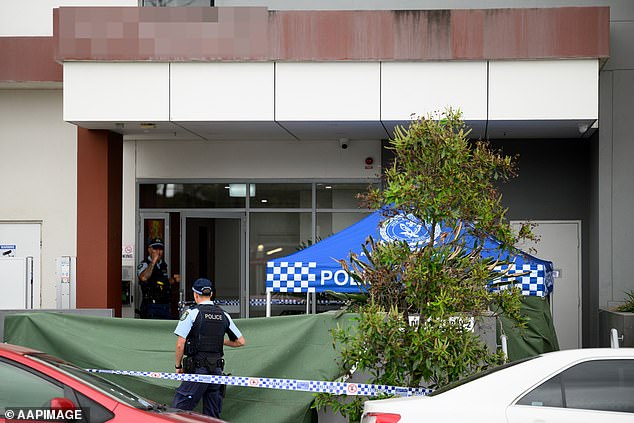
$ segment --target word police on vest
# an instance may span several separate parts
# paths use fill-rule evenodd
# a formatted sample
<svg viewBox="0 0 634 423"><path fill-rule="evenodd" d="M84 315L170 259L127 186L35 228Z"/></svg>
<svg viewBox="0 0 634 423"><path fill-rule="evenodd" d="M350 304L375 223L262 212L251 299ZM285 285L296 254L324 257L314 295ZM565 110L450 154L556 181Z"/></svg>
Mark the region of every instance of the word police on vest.
<svg viewBox="0 0 634 423"><path fill-rule="evenodd" d="M204 318L210 320L221 320L223 319L222 315L218 314L216 314L204 313Z"/></svg>

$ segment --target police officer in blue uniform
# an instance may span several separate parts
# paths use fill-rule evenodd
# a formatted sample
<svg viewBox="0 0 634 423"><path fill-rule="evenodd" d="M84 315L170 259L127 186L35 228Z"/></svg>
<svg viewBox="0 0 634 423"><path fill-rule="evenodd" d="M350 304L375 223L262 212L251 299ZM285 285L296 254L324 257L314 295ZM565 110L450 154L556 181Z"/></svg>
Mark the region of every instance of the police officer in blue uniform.
<svg viewBox="0 0 634 423"><path fill-rule="evenodd" d="M177 336L176 349L176 365L177 373L188 373L221 375L224 367L223 352L223 345L234 347L241 347L245 345L245 339L229 315L212 301L216 293L214 284L208 279L200 278L195 281L192 288L194 293L195 306L184 312L174 332ZM203 413L216 418L220 417L224 395L224 386L220 385L183 381L176 391L172 406L184 410L192 410L202 398L203 402Z"/></svg>
<svg viewBox="0 0 634 423"><path fill-rule="evenodd" d="M163 239L155 238L148 241L148 256L137 266L137 272L142 293L142 302L140 308L140 317L151 319L172 319L171 308L171 284L173 280L169 278L168 273L167 265L163 259L164 249Z"/></svg>

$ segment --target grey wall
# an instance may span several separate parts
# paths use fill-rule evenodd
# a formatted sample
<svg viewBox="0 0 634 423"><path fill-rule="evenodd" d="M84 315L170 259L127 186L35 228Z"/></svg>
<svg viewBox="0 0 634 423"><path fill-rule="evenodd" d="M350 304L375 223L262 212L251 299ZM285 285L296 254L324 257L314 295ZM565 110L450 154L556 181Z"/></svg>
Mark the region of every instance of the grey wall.
<svg viewBox="0 0 634 423"><path fill-rule="evenodd" d="M500 186L504 206L508 208L507 217L511 220L579 220L583 223L581 227L582 257L582 310L583 346L595 346L598 327L598 313L597 284L593 282L590 264L592 246L596 244L596 233L592 232L593 165L593 146L598 145L599 139L598 132L588 139L530 140L493 140L491 146L499 149L506 155L517 156L518 177Z"/></svg>
<svg viewBox="0 0 634 423"><path fill-rule="evenodd" d="M505 205L509 207L508 218L514 220L522 219L543 220L552 220L557 219L568 220L579 219L583 220L588 218L588 211L590 148L590 141L586 139L528 140L491 140L492 147L500 149L505 155L517 156L518 176L500 187Z"/></svg>
<svg viewBox="0 0 634 423"><path fill-rule="evenodd" d="M610 58L600 72L599 114L600 140L594 156L597 175L596 211L593 215L593 231L597 233L598 249L591 257L592 274L596 279L599 307L609 307L615 305L625 297L624 292L634 290L634 275L631 269L631 263L634 258L634 187L634 105L634 0L610 1L614 6L611 10L610 41Z"/></svg>

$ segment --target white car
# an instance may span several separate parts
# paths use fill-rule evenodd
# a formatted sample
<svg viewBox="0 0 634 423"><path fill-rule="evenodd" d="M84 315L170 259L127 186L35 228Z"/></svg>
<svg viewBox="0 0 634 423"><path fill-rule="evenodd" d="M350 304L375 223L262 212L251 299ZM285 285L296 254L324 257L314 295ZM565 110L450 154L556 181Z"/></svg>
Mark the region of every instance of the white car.
<svg viewBox="0 0 634 423"><path fill-rule="evenodd" d="M612 349L611 348L567 350L549 353L514 362L483 372L434 392L428 396L394 398L365 402L362 423L459 422L514 423L559 423L564 422L577 423L634 422L634 348Z"/></svg>

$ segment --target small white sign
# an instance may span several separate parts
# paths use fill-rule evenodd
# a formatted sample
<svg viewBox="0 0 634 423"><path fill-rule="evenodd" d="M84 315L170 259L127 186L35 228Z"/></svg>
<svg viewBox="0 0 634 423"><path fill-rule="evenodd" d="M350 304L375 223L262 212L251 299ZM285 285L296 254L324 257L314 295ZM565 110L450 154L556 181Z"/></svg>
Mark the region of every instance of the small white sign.
<svg viewBox="0 0 634 423"><path fill-rule="evenodd" d="M132 244L124 244L122 247L122 259L134 259L134 245Z"/></svg>
<svg viewBox="0 0 634 423"><path fill-rule="evenodd" d="M0 244L0 257L15 257L16 251L17 246L14 244Z"/></svg>
<svg viewBox="0 0 634 423"><path fill-rule="evenodd" d="M70 257L66 256L62 257L61 256L60 265L60 274L61 282L64 283L70 283Z"/></svg>

